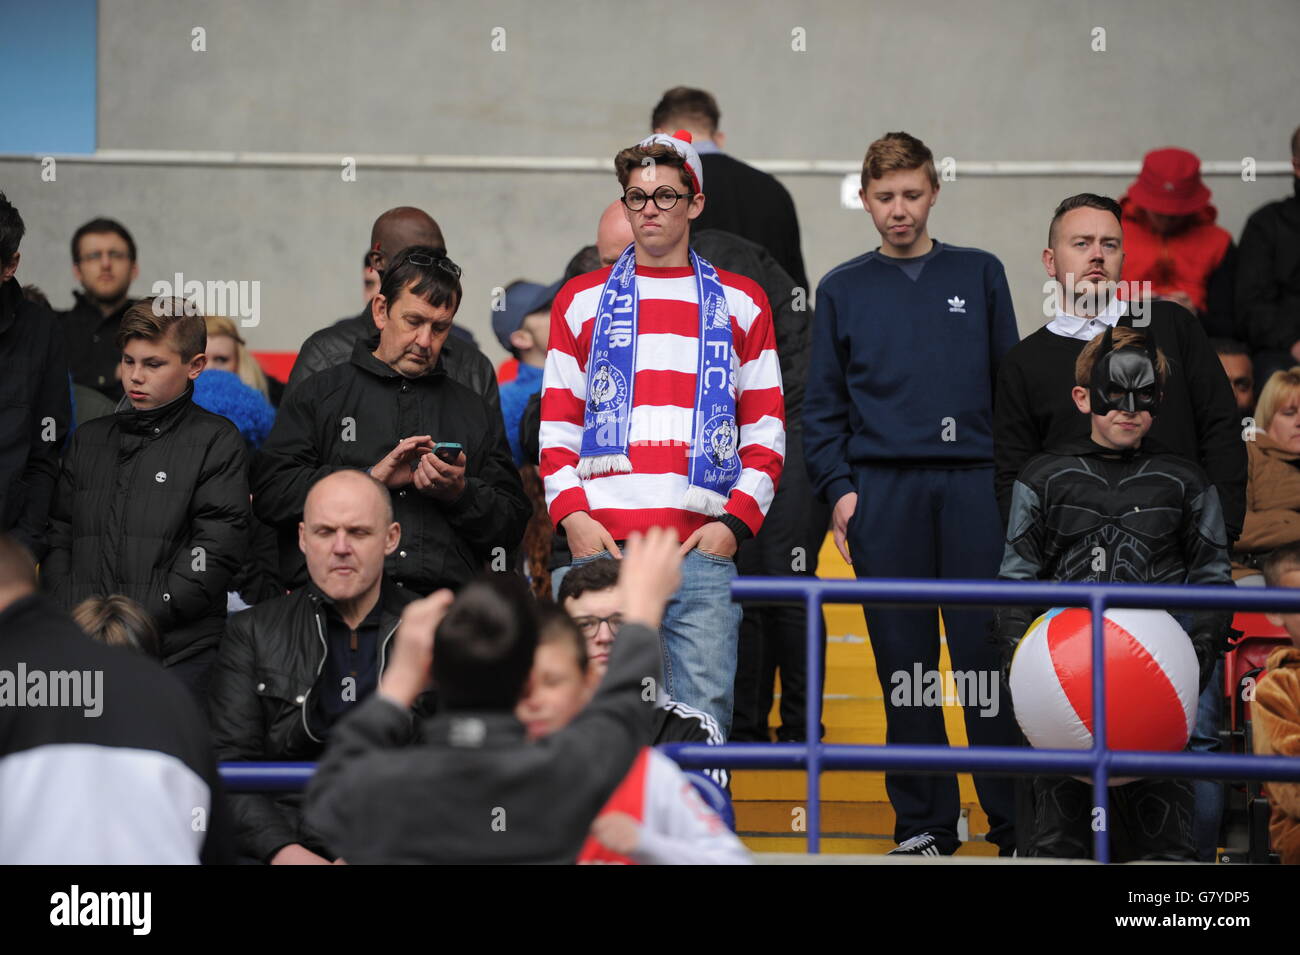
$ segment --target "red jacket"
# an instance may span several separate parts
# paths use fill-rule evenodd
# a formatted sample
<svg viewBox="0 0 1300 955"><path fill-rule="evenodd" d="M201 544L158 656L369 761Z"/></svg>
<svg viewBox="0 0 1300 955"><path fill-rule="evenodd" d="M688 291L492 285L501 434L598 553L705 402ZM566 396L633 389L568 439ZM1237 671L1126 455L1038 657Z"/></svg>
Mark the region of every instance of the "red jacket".
<svg viewBox="0 0 1300 955"><path fill-rule="evenodd" d="M1231 233L1215 224L1217 212L1213 206L1205 206L1194 225L1174 235L1164 237L1151 229L1139 208L1126 196L1121 200L1125 258L1121 277L1123 281L1151 282L1153 295L1167 295L1174 292L1187 293L1200 313L1210 312L1209 289L1211 275L1222 265L1232 245Z"/></svg>

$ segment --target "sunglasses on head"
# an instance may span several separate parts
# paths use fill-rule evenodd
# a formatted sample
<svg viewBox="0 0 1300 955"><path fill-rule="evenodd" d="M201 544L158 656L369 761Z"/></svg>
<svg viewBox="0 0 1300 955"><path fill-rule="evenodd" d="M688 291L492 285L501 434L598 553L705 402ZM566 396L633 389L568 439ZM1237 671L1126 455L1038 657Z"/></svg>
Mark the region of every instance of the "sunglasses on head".
<svg viewBox="0 0 1300 955"><path fill-rule="evenodd" d="M407 256L407 261L413 264L426 267L437 265L460 279L462 272L461 268L446 256L437 257L421 253L413 253Z"/></svg>
<svg viewBox="0 0 1300 955"><path fill-rule="evenodd" d="M429 267L436 265L453 275L458 279L462 276L462 269L445 255L439 256L434 256L423 253L410 253L405 260L418 266ZM367 264L382 277L387 270L381 266L386 257L382 250L377 248L371 250L367 255Z"/></svg>

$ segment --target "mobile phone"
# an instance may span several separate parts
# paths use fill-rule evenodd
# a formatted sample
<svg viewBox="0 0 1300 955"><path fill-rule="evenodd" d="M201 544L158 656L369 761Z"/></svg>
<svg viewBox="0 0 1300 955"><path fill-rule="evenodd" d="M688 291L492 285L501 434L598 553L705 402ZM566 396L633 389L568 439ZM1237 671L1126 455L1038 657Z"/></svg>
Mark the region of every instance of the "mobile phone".
<svg viewBox="0 0 1300 955"><path fill-rule="evenodd" d="M455 464L463 450L463 446L459 443L453 442L440 442L434 445L433 453L443 462L449 464Z"/></svg>

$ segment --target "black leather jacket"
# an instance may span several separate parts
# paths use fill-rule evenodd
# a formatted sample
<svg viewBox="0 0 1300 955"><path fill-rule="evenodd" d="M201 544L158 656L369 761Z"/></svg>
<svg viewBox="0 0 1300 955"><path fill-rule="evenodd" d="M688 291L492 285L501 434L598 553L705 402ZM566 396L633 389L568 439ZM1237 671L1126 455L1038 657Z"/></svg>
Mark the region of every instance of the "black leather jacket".
<svg viewBox="0 0 1300 955"><path fill-rule="evenodd" d="M209 705L214 746L219 761L315 761L324 750L324 740L313 733L309 712L325 664L326 642L325 604L330 600L312 584L229 617L209 688ZM230 795L238 853L267 862L283 846L299 842L318 854L330 855L322 839L301 824L301 793L248 793ZM386 663L403 606L414 597L386 580L381 590L380 670ZM424 697L415 708L422 716L432 712L432 698Z"/></svg>

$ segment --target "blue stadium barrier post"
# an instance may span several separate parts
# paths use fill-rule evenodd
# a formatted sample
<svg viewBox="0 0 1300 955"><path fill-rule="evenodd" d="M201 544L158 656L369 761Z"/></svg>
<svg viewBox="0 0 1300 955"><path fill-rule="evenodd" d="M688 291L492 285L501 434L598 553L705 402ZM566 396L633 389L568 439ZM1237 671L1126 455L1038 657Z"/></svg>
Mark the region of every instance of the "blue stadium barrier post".
<svg viewBox="0 0 1300 955"><path fill-rule="evenodd" d="M1092 754L1094 759L1093 785L1094 797L1093 821L1094 839L1094 859L1101 864L1108 864L1110 860L1109 829L1109 801L1107 764L1107 723L1105 693L1105 667L1104 614L1107 606L1104 593L1094 592L1090 600L1092 646L1091 651L1092 658L1093 738ZM1097 818L1100 813L1100 826Z"/></svg>
<svg viewBox="0 0 1300 955"><path fill-rule="evenodd" d="M309 762L228 762L220 764L219 770L224 787L230 792L284 792L301 791L305 788L316 768L316 764Z"/></svg>
<svg viewBox="0 0 1300 955"><path fill-rule="evenodd" d="M805 821L807 834L806 851L811 854L820 853L820 781L822 746L819 730L823 706L823 694L812 692L813 687L821 687L822 675L821 647L824 643L824 616L821 588L813 586L805 590L806 634L806 652L807 658L805 692L806 702L806 769L807 801Z"/></svg>

